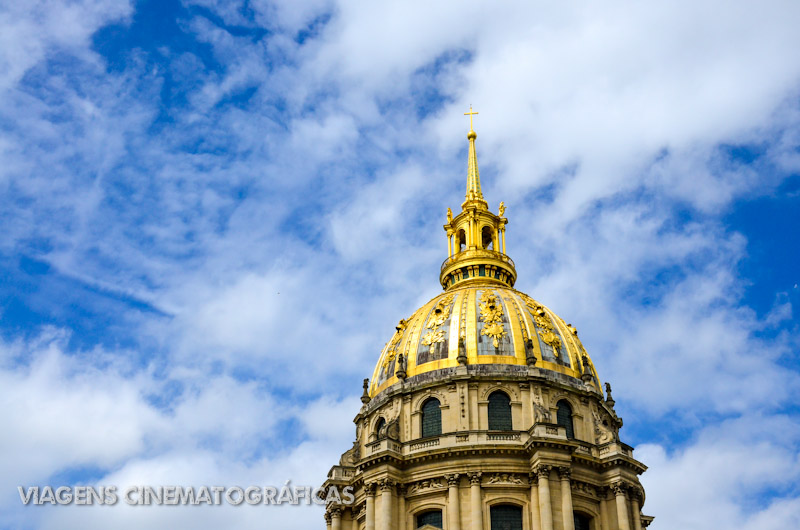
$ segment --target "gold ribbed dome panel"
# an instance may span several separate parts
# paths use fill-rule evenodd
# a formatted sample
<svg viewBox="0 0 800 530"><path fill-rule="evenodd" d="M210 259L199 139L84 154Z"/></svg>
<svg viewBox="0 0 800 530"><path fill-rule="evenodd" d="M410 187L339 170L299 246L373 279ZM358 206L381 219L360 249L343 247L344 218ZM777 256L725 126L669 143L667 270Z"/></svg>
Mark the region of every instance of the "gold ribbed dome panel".
<svg viewBox="0 0 800 530"><path fill-rule="evenodd" d="M592 378L591 383L599 390L599 381L593 364L578 338L575 328L566 323L548 308L521 292L492 283L451 288L434 298L415 312L406 320L401 320L393 336L384 348L372 377L369 392L371 398L398 381L398 360L403 359L407 378L441 369L459 366L459 343L468 365L527 365L530 349L536 360L535 367L560 373L580 380L584 370L582 361L585 357Z"/></svg>

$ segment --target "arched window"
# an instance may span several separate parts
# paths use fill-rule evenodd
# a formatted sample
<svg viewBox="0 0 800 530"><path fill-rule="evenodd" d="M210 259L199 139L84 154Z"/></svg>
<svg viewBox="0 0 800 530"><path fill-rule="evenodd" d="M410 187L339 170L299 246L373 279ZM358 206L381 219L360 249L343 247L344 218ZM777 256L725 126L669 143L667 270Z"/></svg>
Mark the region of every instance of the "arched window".
<svg viewBox="0 0 800 530"><path fill-rule="evenodd" d="M565 427L566 433L568 439L575 439L572 416L572 408L566 400L562 400L557 403L557 424Z"/></svg>
<svg viewBox="0 0 800 530"><path fill-rule="evenodd" d="M375 426L374 432L375 438L380 437L380 433L381 429L385 426L386 422L384 418L380 417L377 422Z"/></svg>
<svg viewBox="0 0 800 530"><path fill-rule="evenodd" d="M465 250L466 246L466 232L462 229L458 231L456 238L456 248L458 252Z"/></svg>
<svg viewBox="0 0 800 530"><path fill-rule="evenodd" d="M429 510L431 511L426 511L416 516L416 528L420 528L426 525L429 525L441 529L443 528L443 519L441 510Z"/></svg>
<svg viewBox="0 0 800 530"><path fill-rule="evenodd" d="M590 530L590 526L591 518L581 513L574 513L574 530Z"/></svg>
<svg viewBox="0 0 800 530"><path fill-rule="evenodd" d="M481 231L482 247L485 249L493 249L493 230L488 226L484 226Z"/></svg>
<svg viewBox="0 0 800 530"><path fill-rule="evenodd" d="M501 391L496 391L489 395L488 404L488 426L489 430L512 430L512 421L510 399L508 395Z"/></svg>
<svg viewBox="0 0 800 530"><path fill-rule="evenodd" d="M522 511L521 507L513 505L498 505L490 507L491 530L522 530Z"/></svg>
<svg viewBox="0 0 800 530"><path fill-rule="evenodd" d="M422 433L422 437L441 435L441 412L439 399L431 398L424 403L422 407L421 429Z"/></svg>

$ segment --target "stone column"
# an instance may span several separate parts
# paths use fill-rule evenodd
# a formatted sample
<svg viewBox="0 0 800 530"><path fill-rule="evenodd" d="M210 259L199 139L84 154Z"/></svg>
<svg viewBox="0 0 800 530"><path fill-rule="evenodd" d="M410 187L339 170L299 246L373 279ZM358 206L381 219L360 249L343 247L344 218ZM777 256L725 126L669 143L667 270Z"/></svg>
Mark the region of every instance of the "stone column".
<svg viewBox="0 0 800 530"><path fill-rule="evenodd" d="M630 530L630 526L628 512L626 496L626 488L624 484L619 482L612 485L612 489L615 495L619 530Z"/></svg>
<svg viewBox="0 0 800 530"><path fill-rule="evenodd" d="M535 470L538 476L539 511L540 511L541 530L553 530L553 524L549 482L550 466L538 466Z"/></svg>
<svg viewBox="0 0 800 530"><path fill-rule="evenodd" d="M335 507L330 511L331 523L331 530L341 530L341 508Z"/></svg>
<svg viewBox="0 0 800 530"><path fill-rule="evenodd" d="M598 489L600 500L600 516L602 528L601 530L610 530L610 524L609 520L607 502L607 498L608 488L602 487Z"/></svg>
<svg viewBox="0 0 800 530"><path fill-rule="evenodd" d="M406 485L398 483L397 488L398 504L399 504L397 520L398 520L398 530L406 530L406 521L407 517L405 504L406 500L405 497L406 489Z"/></svg>
<svg viewBox="0 0 800 530"><path fill-rule="evenodd" d="M637 490L631 490L631 505L633 517L633 530L642 530L641 519L641 511L640 500L642 496L641 492Z"/></svg>
<svg viewBox="0 0 800 530"><path fill-rule="evenodd" d="M503 228L501 232L502 236L502 253L505 254L506 252L505 233L505 229Z"/></svg>
<svg viewBox="0 0 800 530"><path fill-rule="evenodd" d="M330 513L331 512L325 512L324 516L326 523L326 530L331 530L332 521L332 517Z"/></svg>
<svg viewBox="0 0 800 530"><path fill-rule="evenodd" d="M366 502L366 517L365 530L375 530L375 492L376 486L373 482L369 484L365 484Z"/></svg>
<svg viewBox="0 0 800 530"><path fill-rule="evenodd" d="M460 530L460 516L459 493L460 474L454 474L452 475L445 475L448 482L448 530Z"/></svg>
<svg viewBox="0 0 800 530"><path fill-rule="evenodd" d="M530 506L531 512L532 530L541 530L541 523L539 505L538 476L534 473L529 473L530 491Z"/></svg>
<svg viewBox="0 0 800 530"><path fill-rule="evenodd" d="M565 466L566 467L559 467L558 471L561 482L561 500L563 523L564 530L574 530L573 505L572 506L571 485L570 478L571 472L570 468Z"/></svg>
<svg viewBox="0 0 800 530"><path fill-rule="evenodd" d="M381 491L381 522L378 530L390 530L392 521L392 504L393 498L392 491L394 484L391 480L385 479L380 483Z"/></svg>
<svg viewBox="0 0 800 530"><path fill-rule="evenodd" d="M481 472L469 474L471 489L471 508L472 530L483 530L482 511L481 484Z"/></svg>

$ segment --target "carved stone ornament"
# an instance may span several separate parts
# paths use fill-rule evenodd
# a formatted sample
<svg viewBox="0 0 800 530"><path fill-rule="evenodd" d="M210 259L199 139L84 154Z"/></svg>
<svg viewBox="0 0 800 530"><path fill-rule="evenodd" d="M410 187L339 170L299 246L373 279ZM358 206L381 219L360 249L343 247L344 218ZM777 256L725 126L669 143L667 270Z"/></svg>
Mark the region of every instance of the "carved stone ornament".
<svg viewBox="0 0 800 530"><path fill-rule="evenodd" d="M516 484L520 485L524 483L521 478L515 474L503 473L495 473L488 479L488 484Z"/></svg>
<svg viewBox="0 0 800 530"><path fill-rule="evenodd" d="M369 379L364 378L363 383L363 393L361 397L362 404L366 404L368 403L372 400L369 396L368 390L369 384Z"/></svg>
<svg viewBox="0 0 800 530"><path fill-rule="evenodd" d="M364 486L364 490L366 495L369 496L374 496L376 493L376 483L372 482L370 483L365 483Z"/></svg>
<svg viewBox="0 0 800 530"><path fill-rule="evenodd" d="M551 412L544 406L544 402L543 398L540 393L538 388L534 389L533 396L533 403L535 422L538 423L551 423Z"/></svg>
<svg viewBox="0 0 800 530"><path fill-rule="evenodd" d="M387 423L384 428L385 435L389 440L399 441L400 433L399 418L395 418L395 419Z"/></svg>
<svg viewBox="0 0 800 530"><path fill-rule="evenodd" d="M594 424L595 439L597 444L604 444L612 441L616 438L614 432L610 426L608 420L604 420L599 413L593 410L592 412Z"/></svg>
<svg viewBox="0 0 800 530"><path fill-rule="evenodd" d="M458 474L447 474L449 475L445 475L445 477L447 481L449 486L458 486L460 481L460 475Z"/></svg>
<svg viewBox="0 0 800 530"><path fill-rule="evenodd" d="M480 485L481 483L482 472L474 472L476 473L471 473L469 474L470 484L473 485Z"/></svg>
<svg viewBox="0 0 800 530"><path fill-rule="evenodd" d="M622 495L624 496L628 487L627 485L622 482L617 482L613 484L612 483L611 488L612 490L616 496Z"/></svg>
<svg viewBox="0 0 800 530"><path fill-rule="evenodd" d="M571 468L567 466L562 466L562 467L557 468L558 474L561 480L569 480L571 476Z"/></svg>
<svg viewBox="0 0 800 530"><path fill-rule="evenodd" d="M446 487L441 478L435 478L431 479L428 479L416 482L410 485L408 489L408 494L414 494L426 491L436 489L442 488Z"/></svg>
<svg viewBox="0 0 800 530"><path fill-rule="evenodd" d="M340 465L345 466L349 466L356 465L360 459L360 445L358 440L355 440L351 448L344 453L340 459Z"/></svg>
<svg viewBox="0 0 800 530"><path fill-rule="evenodd" d="M545 465L539 465L533 470L538 476L540 480L543 479L547 480L549 478L552 467Z"/></svg>

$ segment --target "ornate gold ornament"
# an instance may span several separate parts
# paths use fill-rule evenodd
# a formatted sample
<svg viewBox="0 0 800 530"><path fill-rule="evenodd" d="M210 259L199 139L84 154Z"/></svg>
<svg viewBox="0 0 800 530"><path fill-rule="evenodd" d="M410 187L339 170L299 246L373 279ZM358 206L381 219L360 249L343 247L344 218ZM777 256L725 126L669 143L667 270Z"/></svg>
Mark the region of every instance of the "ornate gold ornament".
<svg viewBox="0 0 800 530"><path fill-rule="evenodd" d="M479 309L481 316L481 320L484 324L481 334L491 337L495 348L499 348L499 340L503 338L506 334L502 323L503 309L496 296L493 291L486 290L481 293Z"/></svg>
<svg viewBox="0 0 800 530"><path fill-rule="evenodd" d="M438 301L427 322L426 328L431 329L435 329L443 325L449 317L451 306L454 296L452 293L443 297Z"/></svg>
<svg viewBox="0 0 800 530"><path fill-rule="evenodd" d="M384 370L395 357L397 352L396 350L400 343L405 331L408 321L405 319L401 319L396 327L396 331L389 343L383 363Z"/></svg>
<svg viewBox="0 0 800 530"><path fill-rule="evenodd" d="M538 333L544 343L550 346L553 350L555 356L559 357L562 343L561 339L557 333L555 333L553 323L546 313L543 306L526 296L524 299L528 307L536 325L539 329Z"/></svg>
<svg viewBox="0 0 800 530"><path fill-rule="evenodd" d="M451 293L443 297L437 302L427 321L426 326L430 331L422 337L422 344L429 347L429 353L434 354L436 344L444 342L445 338L445 331L441 328L450 316L454 294Z"/></svg>
<svg viewBox="0 0 800 530"><path fill-rule="evenodd" d="M439 343L444 342L444 330L437 330L435 331L429 331L422 339L422 344L429 347L429 352L433 355L435 348L435 344Z"/></svg>

